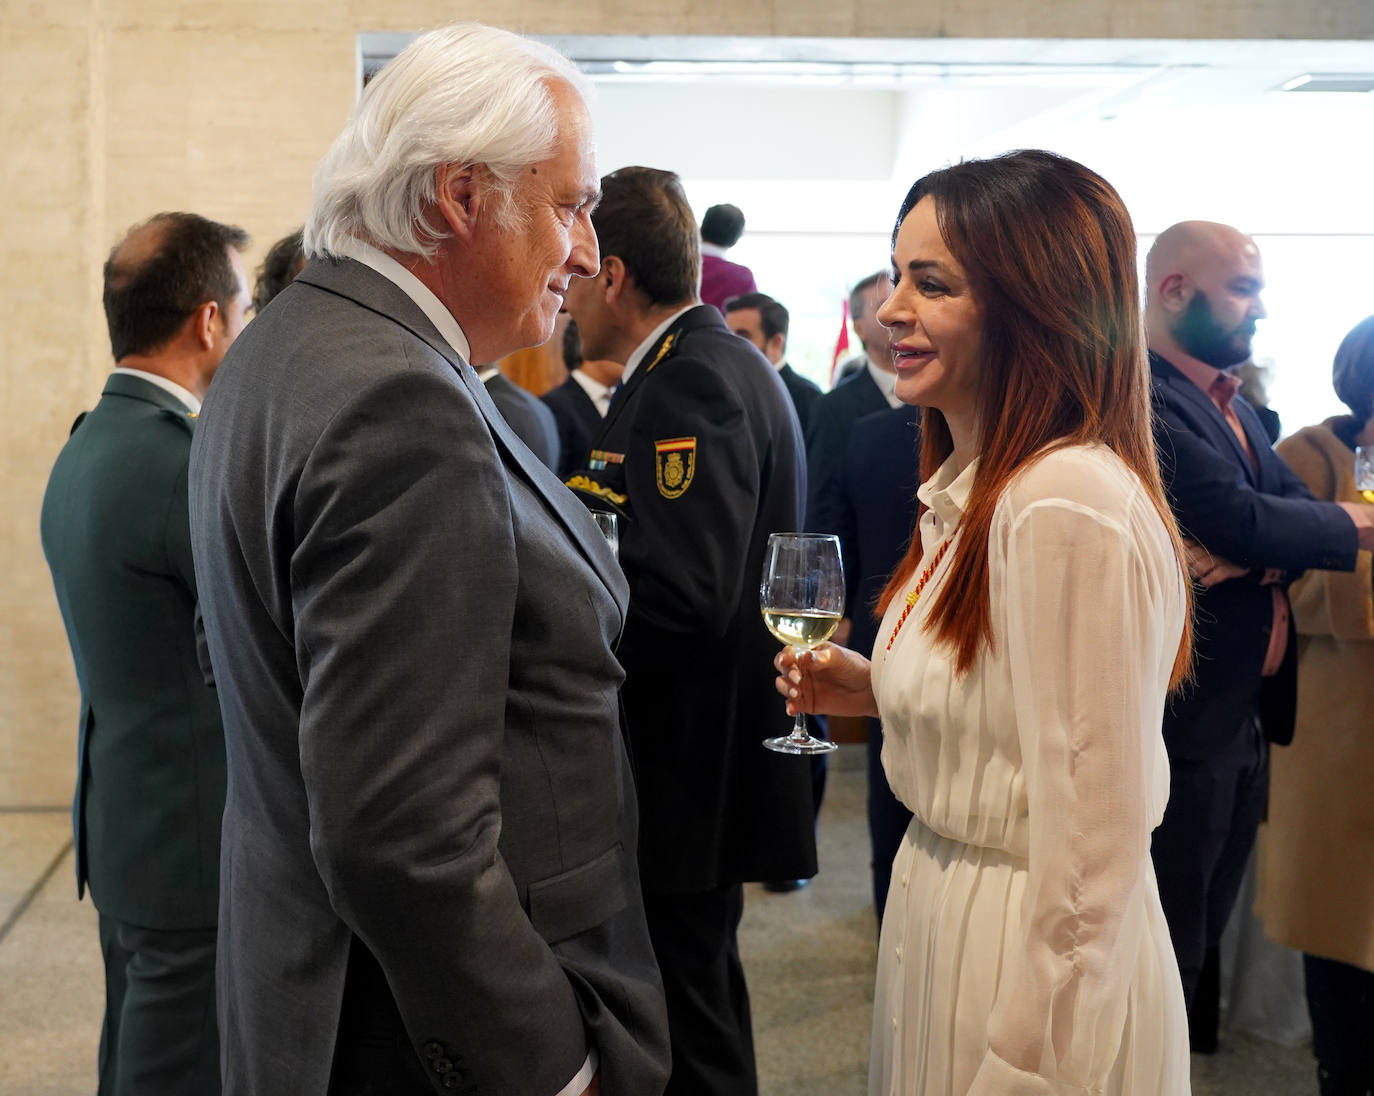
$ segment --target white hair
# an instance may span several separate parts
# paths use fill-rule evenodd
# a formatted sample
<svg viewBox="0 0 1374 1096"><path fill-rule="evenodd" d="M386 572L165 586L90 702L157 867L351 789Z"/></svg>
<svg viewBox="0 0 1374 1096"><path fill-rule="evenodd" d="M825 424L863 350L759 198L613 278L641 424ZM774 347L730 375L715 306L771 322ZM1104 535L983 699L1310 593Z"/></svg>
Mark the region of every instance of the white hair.
<svg viewBox="0 0 1374 1096"><path fill-rule="evenodd" d="M309 256L338 256L352 239L408 254L431 256L447 231L426 218L436 199L435 169L444 164L483 165L492 190L496 216L509 225L519 219L512 198L522 169L553 155L560 120L549 81L564 80L586 100L591 85L572 62L548 46L510 32L473 23L460 22L418 36L371 81L344 128L315 169L311 209L304 230L304 250Z"/></svg>

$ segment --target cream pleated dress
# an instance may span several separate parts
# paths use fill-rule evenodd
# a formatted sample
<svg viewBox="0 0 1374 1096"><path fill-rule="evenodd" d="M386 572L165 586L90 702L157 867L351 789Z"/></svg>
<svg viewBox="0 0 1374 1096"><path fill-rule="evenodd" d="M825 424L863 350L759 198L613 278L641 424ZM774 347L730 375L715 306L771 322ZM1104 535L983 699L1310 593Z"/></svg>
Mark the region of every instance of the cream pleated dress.
<svg viewBox="0 0 1374 1096"><path fill-rule="evenodd" d="M957 538L891 644L906 594L893 599L874 646L873 683L884 727L883 762L893 791L915 814L896 859L881 932L870 1069L870 1093L897 1096L1040 1096L1044 1094L1178 1096L1190 1090L1186 1017L1180 981L1149 854L1150 836L1166 805L1170 776L1161 732L1162 711L1186 611L1183 581L1168 535L1140 482L1116 455L1103 446L1072 446L1050 452L1013 478L997 504L988 546L993 650L984 649L967 675L955 676L953 653L924 630L926 616L948 574ZM927 507L919 528L925 566L946 539L956 537L977 464L958 470L952 458L918 492Z"/></svg>

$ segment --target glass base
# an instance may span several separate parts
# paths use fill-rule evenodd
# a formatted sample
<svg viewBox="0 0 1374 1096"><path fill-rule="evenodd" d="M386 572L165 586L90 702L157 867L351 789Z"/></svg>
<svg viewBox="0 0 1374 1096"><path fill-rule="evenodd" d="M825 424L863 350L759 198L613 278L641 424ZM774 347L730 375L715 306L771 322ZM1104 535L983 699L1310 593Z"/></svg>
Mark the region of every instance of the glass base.
<svg viewBox="0 0 1374 1096"><path fill-rule="evenodd" d="M797 755L814 755L832 752L838 748L838 744L833 742L816 738L808 734L800 738L790 735L764 740L763 744L767 749L781 753Z"/></svg>

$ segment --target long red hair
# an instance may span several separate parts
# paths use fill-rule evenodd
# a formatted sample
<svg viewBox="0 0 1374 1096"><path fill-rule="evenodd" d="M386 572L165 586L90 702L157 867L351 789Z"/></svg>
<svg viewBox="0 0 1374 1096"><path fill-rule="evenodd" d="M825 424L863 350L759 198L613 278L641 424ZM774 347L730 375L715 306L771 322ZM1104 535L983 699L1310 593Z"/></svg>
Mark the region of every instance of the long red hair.
<svg viewBox="0 0 1374 1096"><path fill-rule="evenodd" d="M1172 539L1189 603L1170 685L1184 681L1191 667L1191 591L1178 530L1161 482L1154 444L1132 222L1119 196L1104 179L1078 163L1049 152L1032 150L961 163L926 175L913 185L901 207L892 239L917 201L931 197L944 243L966 273L983 315L977 398L980 460L948 577L934 603L925 626L955 650L957 672L967 672L983 644L993 644L989 598L988 543L995 505L1011 477L1056 444L1105 443L1141 480ZM950 431L941 412L927 407L922 417L921 478L927 481L954 450ZM916 536L878 602L881 613L914 572L921 558L920 537Z"/></svg>

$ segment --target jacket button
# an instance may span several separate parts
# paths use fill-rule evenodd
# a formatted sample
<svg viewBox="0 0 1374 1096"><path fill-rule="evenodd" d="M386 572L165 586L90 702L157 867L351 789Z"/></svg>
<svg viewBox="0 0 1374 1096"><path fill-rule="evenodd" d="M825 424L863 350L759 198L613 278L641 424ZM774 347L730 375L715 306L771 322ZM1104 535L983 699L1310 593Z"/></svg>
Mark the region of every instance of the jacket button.
<svg viewBox="0 0 1374 1096"><path fill-rule="evenodd" d="M461 1075L455 1072L449 1072L443 1076L442 1083L443 1087L450 1089L454 1089L460 1087L462 1083Z"/></svg>
<svg viewBox="0 0 1374 1096"><path fill-rule="evenodd" d="M449 1074L453 1069L453 1063L447 1058L440 1058L432 1062L432 1069L438 1074Z"/></svg>
<svg viewBox="0 0 1374 1096"><path fill-rule="evenodd" d="M425 1044L423 1049L426 1057L432 1061L444 1057L445 1050L444 1045L436 1041L432 1041Z"/></svg>

